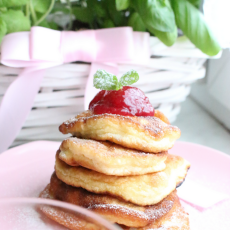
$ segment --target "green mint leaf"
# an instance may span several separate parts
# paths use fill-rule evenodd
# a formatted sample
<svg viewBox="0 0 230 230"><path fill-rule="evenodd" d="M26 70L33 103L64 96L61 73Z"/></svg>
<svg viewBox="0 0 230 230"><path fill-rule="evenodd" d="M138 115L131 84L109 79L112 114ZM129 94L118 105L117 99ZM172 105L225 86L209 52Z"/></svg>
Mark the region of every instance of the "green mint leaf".
<svg viewBox="0 0 230 230"><path fill-rule="evenodd" d="M174 13L170 3L169 0L132 0L131 2L137 13L139 14L148 30L154 29L159 31L166 32L173 32L175 27L176 26Z"/></svg>
<svg viewBox="0 0 230 230"><path fill-rule="evenodd" d="M130 0L116 0L116 9L119 11L124 10L128 8L130 3Z"/></svg>
<svg viewBox="0 0 230 230"><path fill-rule="evenodd" d="M95 73L94 78L94 82L93 80L94 86L95 88L103 90L118 90L122 88L124 86L131 85L138 81L139 80L139 76L137 72L134 70L132 70L126 73L121 77L119 83L116 76L107 72L103 70L99 70Z"/></svg>
<svg viewBox="0 0 230 230"><path fill-rule="evenodd" d="M128 73L123 74L119 81L119 85L121 86L125 86L134 84L135 83L139 80L139 76L137 72L135 70L131 70L127 72Z"/></svg>
<svg viewBox="0 0 230 230"><path fill-rule="evenodd" d="M163 32L153 29L150 30L151 34L152 33L167 46L171 46L175 43L178 36L177 28L176 26L173 32Z"/></svg>
<svg viewBox="0 0 230 230"><path fill-rule="evenodd" d="M173 9L175 13L176 21L177 25L190 40L193 44L203 52L208 55L211 56L218 54L221 49L221 48L218 42L212 33L205 21L203 16L200 11L196 8L189 2L186 0L171 0Z"/></svg>
<svg viewBox="0 0 230 230"><path fill-rule="evenodd" d="M0 20L0 44L3 38L7 32L7 26L5 22L1 17Z"/></svg>
<svg viewBox="0 0 230 230"><path fill-rule="evenodd" d="M46 10L48 10L52 0L32 0L32 3L34 10L40 13L44 13L48 11Z"/></svg>
<svg viewBox="0 0 230 230"><path fill-rule="evenodd" d="M10 7L21 6L25 5L30 1L28 0L0 0L0 7Z"/></svg>
<svg viewBox="0 0 230 230"><path fill-rule="evenodd" d="M94 74L94 78L93 83L95 88L103 90L117 90L118 82L117 77L115 75L105 72L107 71L101 70L96 70L98 71Z"/></svg>
<svg viewBox="0 0 230 230"><path fill-rule="evenodd" d="M134 12L134 14L133 12L129 18L128 22L128 26L131 26L135 32L136 31L144 32L146 31L146 27L142 20L137 12Z"/></svg>
<svg viewBox="0 0 230 230"><path fill-rule="evenodd" d="M23 11L9 10L5 12L4 11L1 15L1 18L4 20L7 26L7 33L10 33L22 31L29 31L30 29L30 20L26 17L24 15L22 12Z"/></svg>

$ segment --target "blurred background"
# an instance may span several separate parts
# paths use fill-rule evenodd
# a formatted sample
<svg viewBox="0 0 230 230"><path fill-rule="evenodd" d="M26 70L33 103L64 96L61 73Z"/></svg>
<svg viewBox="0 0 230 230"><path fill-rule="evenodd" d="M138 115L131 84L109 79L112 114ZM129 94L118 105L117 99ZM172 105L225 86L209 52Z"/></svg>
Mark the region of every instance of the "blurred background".
<svg viewBox="0 0 230 230"><path fill-rule="evenodd" d="M136 0L22 0L18 1L0 1L0 41L4 40L5 35L15 32L24 31L29 31L32 26L40 26L56 30L73 31L92 29L112 28L126 26L132 27L134 31L150 33L150 51L151 57L149 63L142 64L134 63L117 63L119 67L119 76L131 69L137 70L141 78L135 85L144 91L155 108L164 112L172 123L180 128L182 132L181 141L188 141L208 146L230 154L230 92L229 88L230 82L229 74L230 62L230 31L228 23L230 19L230 2L226 0L174 0L158 1ZM46 70L40 89L33 106L20 132L11 147L36 140L48 140L59 141L64 138L58 131L58 126L65 120L84 110L84 94L91 63L74 62ZM9 86L19 75L21 68L16 68L0 65L0 102Z"/></svg>
<svg viewBox="0 0 230 230"><path fill-rule="evenodd" d="M230 56L229 49L225 49L220 59L207 61L206 66L207 70L205 78L192 84L190 96L182 104L181 111L176 120L173 124L181 128L182 134L180 140L185 141L192 142L208 146L230 154L230 99L230 92L229 88L230 82L229 74L230 70Z"/></svg>
<svg viewBox="0 0 230 230"><path fill-rule="evenodd" d="M217 59L209 59L206 63L206 73L205 78L194 83L192 86L190 95L185 102L182 103L182 109L174 124L179 126L181 128L182 132L181 140L190 141L211 147L230 154L230 90L229 92L230 79L229 75L230 71L230 67L229 63L230 59L230 54L229 50L230 44L230 31L227 26L230 16L227 12L230 6L230 2L223 0L219 1L211 0L201 1L200 8L204 14L206 20L209 24L219 41L223 49L222 56Z"/></svg>

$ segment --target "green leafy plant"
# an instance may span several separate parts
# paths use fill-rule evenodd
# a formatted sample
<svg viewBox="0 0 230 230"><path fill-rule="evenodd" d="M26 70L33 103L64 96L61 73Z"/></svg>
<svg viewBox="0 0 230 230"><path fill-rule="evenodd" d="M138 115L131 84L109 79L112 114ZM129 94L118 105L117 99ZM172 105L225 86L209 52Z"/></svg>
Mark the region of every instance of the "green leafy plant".
<svg viewBox="0 0 230 230"><path fill-rule="evenodd" d="M29 31L31 26L41 26L54 29L65 30L94 29L127 26L131 26L134 31L147 31L161 40L166 46L172 46L175 42L178 36L178 28L182 31L184 35L188 37L193 44L203 52L211 56L216 55L221 49L221 48L209 27L206 23L201 12L199 10L201 0L64 0L0 0L0 41L5 34L20 31ZM67 23L62 23L67 19Z"/></svg>
<svg viewBox="0 0 230 230"><path fill-rule="evenodd" d="M4 36L7 32L7 26L4 20L0 18L0 42Z"/></svg>
<svg viewBox="0 0 230 230"><path fill-rule="evenodd" d="M128 72L123 75L122 76L118 82L118 80L116 76L107 72L104 70L97 70L97 71L94 75L94 87L98 89L105 90L118 90L122 88L124 86L132 85L133 84L139 80L139 76L137 72L134 70L132 70Z"/></svg>
<svg viewBox="0 0 230 230"><path fill-rule="evenodd" d="M31 26L40 25L45 27L54 28L58 28L52 23L47 23L46 18L49 14L53 8L56 0L0 0L0 42L5 34L10 33L22 31L30 31Z"/></svg>
<svg viewBox="0 0 230 230"><path fill-rule="evenodd" d="M143 32L147 30L145 25L141 18L137 12L133 12L129 18L128 22L128 26L131 26L134 30L135 31L143 31Z"/></svg>
<svg viewBox="0 0 230 230"><path fill-rule="evenodd" d="M172 5L175 12L176 20L177 25L178 25L186 36L202 51L207 54L211 56L215 55L219 52L221 48L220 46L213 36L211 31L206 24L202 14L188 1L182 0L172 0Z"/></svg>
<svg viewBox="0 0 230 230"><path fill-rule="evenodd" d="M173 14L173 10L171 7L169 0L159 1L161 0L151 0L153 1L145 0L132 0L132 5L141 18L144 23L149 31L152 32L153 29L164 32L172 32L176 26L174 12Z"/></svg>
<svg viewBox="0 0 230 230"><path fill-rule="evenodd" d="M6 11L1 14L1 20L4 21L7 26L7 33L9 33L21 31L26 31L30 29L30 22L26 16L20 11L16 10L11 10Z"/></svg>

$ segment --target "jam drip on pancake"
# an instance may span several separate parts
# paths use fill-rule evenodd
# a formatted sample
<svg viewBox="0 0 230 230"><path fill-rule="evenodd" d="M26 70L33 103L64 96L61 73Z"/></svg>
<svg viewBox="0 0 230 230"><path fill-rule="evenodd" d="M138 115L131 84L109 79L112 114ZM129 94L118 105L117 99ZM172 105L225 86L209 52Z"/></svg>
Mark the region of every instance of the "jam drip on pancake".
<svg viewBox="0 0 230 230"><path fill-rule="evenodd" d="M141 90L135 87L125 86L122 89L118 90L103 90L98 93L90 103L89 105L89 109L95 114L106 114L104 113L116 114L126 116L154 116L154 109L149 101L149 100Z"/></svg>

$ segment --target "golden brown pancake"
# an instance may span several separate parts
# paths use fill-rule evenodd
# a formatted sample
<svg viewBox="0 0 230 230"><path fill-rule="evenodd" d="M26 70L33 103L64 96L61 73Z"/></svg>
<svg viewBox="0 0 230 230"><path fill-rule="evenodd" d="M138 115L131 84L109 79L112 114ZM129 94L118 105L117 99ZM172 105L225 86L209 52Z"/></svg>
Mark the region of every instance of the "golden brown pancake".
<svg viewBox="0 0 230 230"><path fill-rule="evenodd" d="M158 118L156 117L146 117L128 116L124 116L112 114L107 114L95 115L90 111L88 110L65 122L58 129L64 134L70 133L74 136L86 139L92 139L102 141L110 141L114 143L118 144L124 147L129 148L140 150L140 151L157 153L159 152L166 151L171 148L174 144L175 140L180 137L180 132L179 128L167 124Z"/></svg>
<svg viewBox="0 0 230 230"><path fill-rule="evenodd" d="M84 207L99 214L113 222L119 221L118 222L123 229L130 230L148 230L152 229L165 230L189 230L189 223L188 214L184 212L175 191L169 195L166 199L156 205L143 207L137 207L137 209L142 209L139 213L145 213L148 218L140 218L140 214L135 216L121 208L117 208L120 204L118 199L103 195L97 195L80 188L76 188L66 185L60 181L54 181L57 179L53 178L51 180L53 184L48 185L40 195L40 198L57 199ZM103 229L73 214L58 208L48 207L41 207L42 212L50 218L67 227L74 230L93 229ZM133 207L126 204L126 206L129 210L135 207ZM116 207L110 204L115 201L117 202ZM126 219L127 226L122 222ZM132 226L139 224L141 227ZM149 218L149 222L145 220ZM114 208L108 208L108 206L112 207ZM135 215L135 208L133 212ZM144 222L137 222L142 220ZM142 212L144 208L145 212Z"/></svg>
<svg viewBox="0 0 230 230"><path fill-rule="evenodd" d="M157 110L155 110L154 117L157 117L158 118L167 124L171 125L170 124L170 123L168 119L161 111Z"/></svg>
<svg viewBox="0 0 230 230"><path fill-rule="evenodd" d="M132 228L124 226L125 225L121 226L124 230L150 230L154 229L159 230L188 230L190 229L189 224L189 217L188 213L186 213L181 205L178 197L176 197L172 209L165 215L159 219L158 219L147 226L138 228Z"/></svg>
<svg viewBox="0 0 230 230"><path fill-rule="evenodd" d="M160 171L165 168L165 163L164 163L167 158L167 152L158 153L156 154L150 153L146 153L136 150L125 148L116 144L110 142L102 141L89 140L76 138L68 138L61 143L60 149L59 158L63 161L72 166L80 166L102 173L109 175L125 176L130 175L138 175Z"/></svg>
<svg viewBox="0 0 230 230"><path fill-rule="evenodd" d="M73 167L68 165L57 157L56 158L55 170L58 178L67 184L77 187L81 187L91 192L99 194L109 194L113 196L122 198L124 200L141 206L152 205L157 203L164 199L168 195L175 189L177 185L181 183L184 179L190 166L189 162L182 158L183 157L175 156L169 154L166 161L166 168L162 171L143 175L133 176L115 176L107 175L84 168L79 166Z"/></svg>
<svg viewBox="0 0 230 230"><path fill-rule="evenodd" d="M39 208L40 211L46 215L46 216L71 230L108 230L108 229L95 223L84 217L70 211L68 211L62 208L50 206L42 206L42 204ZM52 195L50 195L49 191L50 185L47 185L47 186L44 191L41 192L40 197L43 198L49 199L53 199Z"/></svg>
<svg viewBox="0 0 230 230"><path fill-rule="evenodd" d="M146 206L144 207L135 205L131 203L123 201L111 196L107 195L102 195L89 192L86 189L78 188L67 185L56 177L55 172L51 178L50 185L48 193L55 199L63 201L77 205L88 209L97 213L101 215L112 222L122 224L127 226L138 227L145 226L160 218L171 210L173 204L176 197L176 191L174 191L159 203L151 206Z"/></svg>

